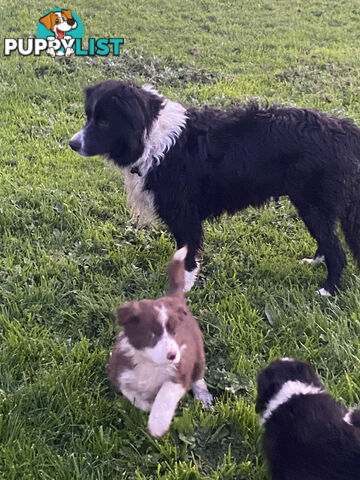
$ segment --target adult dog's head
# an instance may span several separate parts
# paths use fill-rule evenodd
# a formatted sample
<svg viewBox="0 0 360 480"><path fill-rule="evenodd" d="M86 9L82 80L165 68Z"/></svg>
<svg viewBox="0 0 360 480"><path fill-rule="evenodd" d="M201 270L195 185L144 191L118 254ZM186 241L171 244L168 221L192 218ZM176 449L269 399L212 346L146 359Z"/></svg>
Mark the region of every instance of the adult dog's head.
<svg viewBox="0 0 360 480"><path fill-rule="evenodd" d="M87 119L85 126L71 138L70 147L82 156L103 155L112 160L121 167L130 165L140 158L143 153L146 139L150 132L154 122L158 116L163 106L164 98L148 87L139 87L133 84L119 81L110 80L85 89L86 99L85 107Z"/></svg>

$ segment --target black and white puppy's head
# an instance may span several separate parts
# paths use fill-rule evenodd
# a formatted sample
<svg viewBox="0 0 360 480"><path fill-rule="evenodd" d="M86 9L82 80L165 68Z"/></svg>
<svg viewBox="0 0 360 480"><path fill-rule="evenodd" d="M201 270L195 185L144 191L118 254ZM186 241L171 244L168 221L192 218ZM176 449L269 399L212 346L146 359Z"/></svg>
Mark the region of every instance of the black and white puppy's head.
<svg viewBox="0 0 360 480"><path fill-rule="evenodd" d="M140 87L133 84L120 81L110 80L85 89L85 108L87 119L85 126L73 136L70 142L70 147L82 156L102 155L114 161L117 165L122 167L130 165L140 158L144 150L144 142L163 106L164 99L150 88Z"/></svg>
<svg viewBox="0 0 360 480"><path fill-rule="evenodd" d="M284 358L273 362L264 370L259 375L257 381L257 387L256 412L261 414L262 419L262 423L265 423L279 406L285 403L295 395L308 394L315 394L325 392L325 388L313 368L307 363L291 358Z"/></svg>

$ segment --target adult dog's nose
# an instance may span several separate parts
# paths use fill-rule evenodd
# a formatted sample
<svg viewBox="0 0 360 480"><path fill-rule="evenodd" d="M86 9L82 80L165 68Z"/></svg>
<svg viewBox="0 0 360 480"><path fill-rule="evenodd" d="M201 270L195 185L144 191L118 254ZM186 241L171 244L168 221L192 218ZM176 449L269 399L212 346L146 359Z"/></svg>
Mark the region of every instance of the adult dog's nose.
<svg viewBox="0 0 360 480"><path fill-rule="evenodd" d="M76 152L78 152L81 148L81 141L75 139L71 139L69 143L70 147Z"/></svg>
<svg viewBox="0 0 360 480"><path fill-rule="evenodd" d="M68 19L67 22L68 25L73 26L75 24L75 20L71 18L72 19Z"/></svg>
<svg viewBox="0 0 360 480"><path fill-rule="evenodd" d="M76 152L80 153L81 149L82 151L83 137L83 130L81 130L75 134L71 139L69 143L70 147Z"/></svg>

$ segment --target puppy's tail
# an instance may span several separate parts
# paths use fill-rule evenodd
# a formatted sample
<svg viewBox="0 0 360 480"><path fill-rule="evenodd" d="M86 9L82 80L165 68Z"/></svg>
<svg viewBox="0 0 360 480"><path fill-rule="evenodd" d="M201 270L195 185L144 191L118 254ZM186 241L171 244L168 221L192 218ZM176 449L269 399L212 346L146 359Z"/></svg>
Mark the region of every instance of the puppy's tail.
<svg viewBox="0 0 360 480"><path fill-rule="evenodd" d="M350 204L341 219L341 223L345 236L347 242L356 260L360 269L360 186L353 183L352 188L350 195Z"/></svg>
<svg viewBox="0 0 360 480"><path fill-rule="evenodd" d="M176 251L170 264L168 268L169 287L168 294L171 295L178 295L183 296L183 294L185 283L185 268L184 261L188 250L186 245L180 249Z"/></svg>

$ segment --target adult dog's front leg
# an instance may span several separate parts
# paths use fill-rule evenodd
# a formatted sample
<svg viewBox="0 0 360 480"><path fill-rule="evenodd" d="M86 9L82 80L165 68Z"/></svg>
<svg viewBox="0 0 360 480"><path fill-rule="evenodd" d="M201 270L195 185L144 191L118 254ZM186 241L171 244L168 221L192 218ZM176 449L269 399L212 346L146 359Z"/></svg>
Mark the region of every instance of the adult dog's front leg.
<svg viewBox="0 0 360 480"><path fill-rule="evenodd" d="M151 434L155 437L161 437L169 428L178 403L186 392L186 389L180 384L169 381L163 384L156 397L150 413L148 427Z"/></svg>

